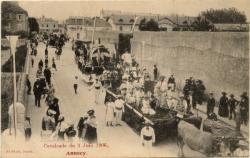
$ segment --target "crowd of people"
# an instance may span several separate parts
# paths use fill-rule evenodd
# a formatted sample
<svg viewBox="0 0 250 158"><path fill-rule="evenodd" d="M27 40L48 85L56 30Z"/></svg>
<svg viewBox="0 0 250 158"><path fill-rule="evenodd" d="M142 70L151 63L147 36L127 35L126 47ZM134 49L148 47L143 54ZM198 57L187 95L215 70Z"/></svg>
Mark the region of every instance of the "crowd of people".
<svg viewBox="0 0 250 158"><path fill-rule="evenodd" d="M73 141L77 134L79 139L91 143L97 142L97 125L95 117L95 110L89 110L85 116L80 118L77 128L77 132L74 127L74 123L68 123L64 115L60 111L60 104L59 99L56 95L56 91L51 79L55 73L52 72L57 71L56 66L55 58L53 56L50 68L49 55L51 54L48 50L50 38L46 40L48 41L44 41L46 47L44 53L44 60L42 59L39 60L36 73L36 80L33 86L33 92L35 100L35 106L41 107L41 99L44 99L46 104L46 111L41 123L42 123L42 128L41 134L42 138L47 139L60 140L64 140ZM38 41L35 37L31 42L31 67L34 68L35 59L38 52L37 51ZM58 55L58 51L62 51L63 45L58 45L54 48L56 49L55 53L56 59L60 61L60 57L57 57ZM28 129L31 129L30 124L30 120L27 120L27 134L27 138L30 138L31 133ZM27 85L28 89L27 93L31 95L31 83L28 77L27 80ZM77 95L77 86L78 82L74 83L74 90ZM76 75L75 79L77 82L78 77ZM51 66L55 70L53 71L51 70ZM62 54L59 52L59 56Z"/></svg>

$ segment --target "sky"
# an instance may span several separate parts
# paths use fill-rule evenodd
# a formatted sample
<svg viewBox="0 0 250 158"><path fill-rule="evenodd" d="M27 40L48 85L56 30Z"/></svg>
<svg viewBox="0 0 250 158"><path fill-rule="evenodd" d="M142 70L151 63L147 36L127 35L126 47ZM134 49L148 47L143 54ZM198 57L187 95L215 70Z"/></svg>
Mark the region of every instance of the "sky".
<svg viewBox="0 0 250 158"><path fill-rule="evenodd" d="M234 7L243 12L247 15L248 22L250 18L250 0L112 0L78 1L42 1L34 1L19 1L20 6L26 10L27 10L30 17L41 17L42 15L61 21L66 19L70 16L99 16L102 9L111 10L116 10L132 12L154 13L159 14L176 14L190 16L196 16L202 11L212 8L217 9Z"/></svg>

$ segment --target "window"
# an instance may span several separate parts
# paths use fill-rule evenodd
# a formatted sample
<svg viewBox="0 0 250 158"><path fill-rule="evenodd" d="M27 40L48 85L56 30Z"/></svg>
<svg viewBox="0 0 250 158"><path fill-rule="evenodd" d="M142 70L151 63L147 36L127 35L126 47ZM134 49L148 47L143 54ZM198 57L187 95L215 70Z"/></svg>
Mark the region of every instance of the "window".
<svg viewBox="0 0 250 158"><path fill-rule="evenodd" d="M21 14L17 14L17 20L20 21L22 20L22 15Z"/></svg>
<svg viewBox="0 0 250 158"><path fill-rule="evenodd" d="M47 23L47 27L48 29L48 25Z"/></svg>
<svg viewBox="0 0 250 158"><path fill-rule="evenodd" d="M56 27L55 23L54 25L54 29Z"/></svg>
<svg viewBox="0 0 250 158"><path fill-rule="evenodd" d="M124 29L122 28L124 27L120 26L119 29L121 31Z"/></svg>
<svg viewBox="0 0 250 158"><path fill-rule="evenodd" d="M80 33L77 33L77 39L80 39Z"/></svg>

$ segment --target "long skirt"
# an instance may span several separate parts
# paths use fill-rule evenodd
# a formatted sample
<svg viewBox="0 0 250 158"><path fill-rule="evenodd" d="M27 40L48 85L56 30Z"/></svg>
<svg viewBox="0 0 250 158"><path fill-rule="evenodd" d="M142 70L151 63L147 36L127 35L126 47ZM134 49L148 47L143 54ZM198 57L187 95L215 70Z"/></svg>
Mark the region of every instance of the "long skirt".
<svg viewBox="0 0 250 158"><path fill-rule="evenodd" d="M96 128L93 127L88 125L86 131L84 139L89 143L96 143L97 141L97 132Z"/></svg>

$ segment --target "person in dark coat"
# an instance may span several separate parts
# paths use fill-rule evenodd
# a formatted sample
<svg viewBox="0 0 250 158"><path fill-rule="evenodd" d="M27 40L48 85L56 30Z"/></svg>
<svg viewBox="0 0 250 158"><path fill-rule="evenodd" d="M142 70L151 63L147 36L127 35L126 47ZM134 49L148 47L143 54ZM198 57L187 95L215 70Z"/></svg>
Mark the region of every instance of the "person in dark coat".
<svg viewBox="0 0 250 158"><path fill-rule="evenodd" d="M43 68L43 63L42 59L41 59L38 64L38 68Z"/></svg>
<svg viewBox="0 0 250 158"><path fill-rule="evenodd" d="M45 57L45 67L48 66L48 57Z"/></svg>
<svg viewBox="0 0 250 158"><path fill-rule="evenodd" d="M45 53L45 57L48 57L48 50L46 46Z"/></svg>
<svg viewBox="0 0 250 158"><path fill-rule="evenodd" d="M244 92L241 96L240 105L239 103L240 107L240 111L242 120L242 124L243 122L246 126L247 125L248 119L249 104L249 100L246 92Z"/></svg>
<svg viewBox="0 0 250 158"><path fill-rule="evenodd" d="M33 91L35 98L35 106L36 106L40 107L40 102L43 89L42 88L39 78L36 78L38 79L34 82Z"/></svg>
<svg viewBox="0 0 250 158"><path fill-rule="evenodd" d="M168 86L170 86L172 90L175 90L176 84L175 79L173 74L169 77L168 82Z"/></svg>
<svg viewBox="0 0 250 158"><path fill-rule="evenodd" d="M84 122L88 119L85 117L80 117L80 119L77 126L78 132L78 137L79 139L83 139L84 138L84 134L83 131L85 127L85 126Z"/></svg>
<svg viewBox="0 0 250 158"><path fill-rule="evenodd" d="M55 97L54 97L52 102L49 106L49 110L50 109L56 112L55 116L54 114L55 122L56 127L58 123L58 119L60 114L59 104L57 103L59 103L59 99Z"/></svg>
<svg viewBox="0 0 250 158"><path fill-rule="evenodd" d="M236 116L235 109L237 102L236 98L235 100L233 93L232 95L231 93L230 98L228 101L229 111L229 118L231 121L232 118L232 114L233 116L234 120Z"/></svg>
<svg viewBox="0 0 250 158"><path fill-rule="evenodd" d="M154 77L155 82L158 78L158 69L156 65L154 65L153 71Z"/></svg>
<svg viewBox="0 0 250 158"><path fill-rule="evenodd" d="M89 116L85 123L87 127L86 130L85 136L84 139L89 143L97 143L97 125L96 118L94 114L94 110L90 110L87 112Z"/></svg>
<svg viewBox="0 0 250 158"><path fill-rule="evenodd" d="M51 73L50 69L46 66L43 73L44 73L44 74L46 81L48 84L49 86L51 83Z"/></svg>
<svg viewBox="0 0 250 158"><path fill-rule="evenodd" d="M27 89L28 87L27 94L30 95L31 93L31 84L29 78L27 78L26 83Z"/></svg>
<svg viewBox="0 0 250 158"><path fill-rule="evenodd" d="M35 58L31 57L31 65L33 69L34 63L34 59Z"/></svg>
<svg viewBox="0 0 250 158"><path fill-rule="evenodd" d="M210 93L209 96L209 98L207 102L207 115L208 117L210 113L214 113L215 101L214 96L213 98L213 93Z"/></svg>
<svg viewBox="0 0 250 158"><path fill-rule="evenodd" d="M224 117L228 117L229 116L228 103L228 99L226 95L227 95L226 92L222 92L222 97L220 99L219 103L219 107L218 112L219 116Z"/></svg>
<svg viewBox="0 0 250 158"><path fill-rule="evenodd" d="M197 104L202 105L204 96L205 87L202 82L203 81L199 80L196 82L195 92Z"/></svg>
<svg viewBox="0 0 250 158"><path fill-rule="evenodd" d="M56 65L54 57L52 59L52 68L53 68L57 71Z"/></svg>

